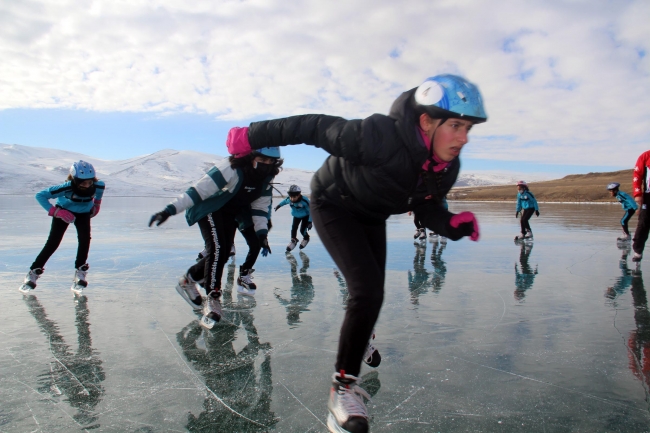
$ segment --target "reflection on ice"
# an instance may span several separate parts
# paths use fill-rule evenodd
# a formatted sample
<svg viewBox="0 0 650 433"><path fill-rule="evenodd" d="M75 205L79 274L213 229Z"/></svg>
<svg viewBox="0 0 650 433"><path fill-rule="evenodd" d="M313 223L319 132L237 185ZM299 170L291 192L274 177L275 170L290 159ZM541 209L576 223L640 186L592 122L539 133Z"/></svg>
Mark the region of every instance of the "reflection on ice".
<svg viewBox="0 0 650 433"><path fill-rule="evenodd" d="M432 249L430 257L430 261L433 268L433 272L427 271L426 254L427 242L415 242L415 255L413 261L413 271L409 270L407 274L408 282L408 286L410 293L410 300L413 305L418 305L420 296L426 293L431 289L433 293L437 293L441 290L444 283L447 270L445 262L441 256L447 245L446 241L439 241L437 236L430 239Z"/></svg>
<svg viewBox="0 0 650 433"><path fill-rule="evenodd" d="M286 258L290 265L292 285L291 289L290 300L284 299L278 289L275 290L275 296L281 304L286 308L287 314L287 323L292 327L300 322L300 313L310 310L308 308L314 297L314 289L312 277L306 273L309 268L309 257L301 250L299 254L302 262L302 266L298 273L298 264L294 255L287 251Z"/></svg>
<svg viewBox="0 0 650 433"><path fill-rule="evenodd" d="M515 285L514 298L518 301L523 301L527 291L531 289L533 285L535 277L538 273L538 267L536 264L534 270L529 264L529 257L533 248L533 244L531 241L519 240L515 240L515 244L520 246L519 268L517 263L515 263Z"/></svg>

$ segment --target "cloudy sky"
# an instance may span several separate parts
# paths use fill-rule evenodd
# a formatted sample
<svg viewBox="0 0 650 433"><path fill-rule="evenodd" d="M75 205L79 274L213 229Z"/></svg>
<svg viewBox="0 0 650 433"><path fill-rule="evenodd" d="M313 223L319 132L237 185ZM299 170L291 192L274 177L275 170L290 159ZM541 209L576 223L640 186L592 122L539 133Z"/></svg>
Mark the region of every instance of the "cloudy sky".
<svg viewBox="0 0 650 433"><path fill-rule="evenodd" d="M428 77L440 73L457 73L480 85L490 121L475 128L462 156L465 169L550 173L569 173L631 168L639 153L650 148L650 1L563 1L395 0L253 0L249 1L133 0L88 1L72 0L3 0L0 7L0 143L62 148L105 158L125 158L165 148L190 149L225 155L224 137L229 127L260 119L315 112L354 118L387 112L393 100L403 91L415 87ZM324 157L321 152L295 145L285 152L289 166L316 169Z"/></svg>

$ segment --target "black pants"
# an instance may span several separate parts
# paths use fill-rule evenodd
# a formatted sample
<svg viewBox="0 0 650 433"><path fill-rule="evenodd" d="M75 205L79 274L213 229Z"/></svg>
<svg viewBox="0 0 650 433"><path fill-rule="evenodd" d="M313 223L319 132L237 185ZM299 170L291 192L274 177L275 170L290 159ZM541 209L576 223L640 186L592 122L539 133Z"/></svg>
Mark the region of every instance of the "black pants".
<svg viewBox="0 0 650 433"><path fill-rule="evenodd" d="M43 248L29 269L44 268L45 264L58 248L69 225L60 218L53 217L51 228L47 241ZM77 230L78 246L75 264L76 269L87 263L91 237L90 212L87 213L73 213L75 219L74 224Z"/></svg>
<svg viewBox="0 0 650 433"><path fill-rule="evenodd" d="M650 231L650 209L646 208L650 205L650 194L643 194L643 204L639 212L638 218L638 222L633 239L633 249L635 253L642 254Z"/></svg>
<svg viewBox="0 0 650 433"><path fill-rule="evenodd" d="M306 216L302 218L293 217L293 222L291 230L291 239L297 238L297 233L299 225L300 227L300 232L304 239L310 239L309 235L307 231L307 226L309 223L309 216Z"/></svg>
<svg viewBox="0 0 650 433"><path fill-rule="evenodd" d="M525 235L528 231L532 233L532 230L529 223L530 218L531 218L535 211L536 210L531 208L529 209L525 209L522 211L522 215L520 221L521 227L521 231L522 235Z"/></svg>
<svg viewBox="0 0 650 433"><path fill-rule="evenodd" d="M626 235L630 235L629 230L628 224L630 220L635 213L636 211L633 209L628 209L625 214L621 220L621 224L624 232Z"/></svg>
<svg viewBox="0 0 650 433"><path fill-rule="evenodd" d="M214 290L221 292L221 281L224 267L228 260L233 240L233 234L237 227L236 222L233 216L225 213L217 211L206 216L198 221L198 225L205 244L205 249L206 255L188 270L188 274L196 281L204 280L203 283L207 295Z"/></svg>
<svg viewBox="0 0 650 433"><path fill-rule="evenodd" d="M248 248L248 252L245 260L243 264L241 265L242 269L251 269L255 264L261 250L261 244L259 239L255 231L254 226L251 226L242 232L242 236L243 236L247 244Z"/></svg>
<svg viewBox="0 0 650 433"><path fill-rule="evenodd" d="M315 197L312 201L312 219L321 240L344 277L348 288L349 296L344 320L341 328L336 367L336 371L344 370L346 374L358 376L366 347L379 314L384 298L385 264L386 260L386 221L366 221L335 205L327 202L321 202Z"/></svg>
<svg viewBox="0 0 650 433"><path fill-rule="evenodd" d="M425 227L418 216L415 213L413 214L414 218L414 224L417 229L421 229L425 228Z"/></svg>

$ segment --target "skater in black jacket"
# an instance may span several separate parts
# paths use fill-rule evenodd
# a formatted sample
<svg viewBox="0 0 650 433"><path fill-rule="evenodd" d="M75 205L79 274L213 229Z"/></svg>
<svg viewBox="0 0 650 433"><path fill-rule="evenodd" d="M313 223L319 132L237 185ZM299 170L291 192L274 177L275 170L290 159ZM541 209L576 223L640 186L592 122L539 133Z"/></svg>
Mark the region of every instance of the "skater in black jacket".
<svg viewBox="0 0 650 433"><path fill-rule="evenodd" d="M375 114L365 119L348 120L334 116L311 114L253 123L248 127L230 129L227 142L231 154L240 155L265 146L281 146L304 143L324 148L330 155L311 181L311 208L312 220L321 240L345 278L350 295L340 335L338 353L329 404L328 428L333 432L368 432L367 410L362 397L364 393L356 384L364 353L383 303L386 254L386 219L391 215L404 213L411 210L425 227L453 240L467 236L476 241L479 237L479 229L474 213L468 212L453 214L444 208L443 199L455 181L460 167L459 156L473 125L487 120L478 88L463 78L451 75L439 75L428 79L420 86L405 92L394 102L389 115Z"/></svg>

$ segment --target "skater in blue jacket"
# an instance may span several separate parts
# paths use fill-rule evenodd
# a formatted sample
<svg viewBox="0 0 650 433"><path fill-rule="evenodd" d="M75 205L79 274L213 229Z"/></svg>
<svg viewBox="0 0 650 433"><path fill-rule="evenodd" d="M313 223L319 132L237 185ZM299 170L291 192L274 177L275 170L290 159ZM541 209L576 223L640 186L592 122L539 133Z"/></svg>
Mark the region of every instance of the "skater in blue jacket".
<svg viewBox="0 0 650 433"><path fill-rule="evenodd" d="M625 213L620 222L623 230L623 235L616 239L620 241L627 241L631 240L631 237L628 226L629 221L635 213L638 208L638 206L633 198L625 192L619 190L620 184L615 182L607 184L607 188L610 192L611 196L616 198L620 202Z"/></svg>
<svg viewBox="0 0 650 433"><path fill-rule="evenodd" d="M534 196L530 191L526 182L522 180L517 182L518 190L517 198L516 217L518 217L520 212L522 214L520 222L521 226L521 236L516 236L514 240L528 239L533 240L533 234L530 226L529 221L534 212L539 218L539 209L538 204Z"/></svg>
<svg viewBox="0 0 650 433"><path fill-rule="evenodd" d="M104 182L97 179L95 169L90 163L81 160L72 164L66 182L43 190L36 194L35 198L52 219L51 230L45 245L33 263L19 290L24 293L28 293L36 287L36 282L43 273L46 263L59 246L69 225L74 224L77 230L78 246L75 264L75 272L71 290L79 295L87 285L86 277L89 266L86 262L88 257L91 237L91 228L90 219L99 213L105 186ZM56 198L55 206L49 201Z"/></svg>
<svg viewBox="0 0 650 433"><path fill-rule="evenodd" d="M291 208L291 213L293 217L293 222L291 232L291 240L286 249L286 253L292 251L298 243L297 234L298 228L300 225L300 232L303 238L299 247L301 249L305 248L309 242L310 238L308 232L312 227L312 223L310 209L310 202L308 198L302 195L300 187L296 185L291 185L288 191L288 197L281 201L275 208L275 212L281 207L289 204Z"/></svg>

